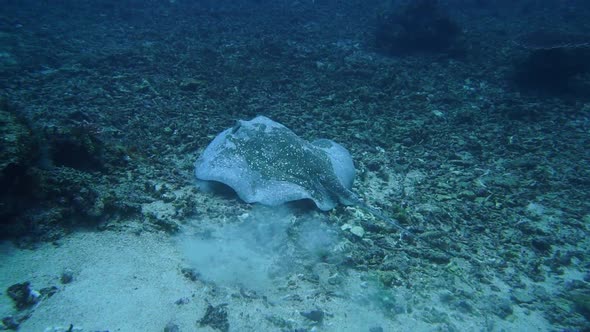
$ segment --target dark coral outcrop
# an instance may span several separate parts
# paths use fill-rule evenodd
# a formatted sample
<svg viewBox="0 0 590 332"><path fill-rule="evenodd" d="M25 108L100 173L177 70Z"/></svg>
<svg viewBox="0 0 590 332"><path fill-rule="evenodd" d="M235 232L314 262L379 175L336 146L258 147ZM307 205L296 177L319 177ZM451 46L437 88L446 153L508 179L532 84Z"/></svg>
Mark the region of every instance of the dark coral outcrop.
<svg viewBox="0 0 590 332"><path fill-rule="evenodd" d="M458 38L461 33L461 28L439 5L438 0L421 0L410 2L390 13L383 13L378 19L376 34L376 46L385 53L393 55L399 55L419 53L439 53L456 54L461 52L461 48L458 42Z"/></svg>

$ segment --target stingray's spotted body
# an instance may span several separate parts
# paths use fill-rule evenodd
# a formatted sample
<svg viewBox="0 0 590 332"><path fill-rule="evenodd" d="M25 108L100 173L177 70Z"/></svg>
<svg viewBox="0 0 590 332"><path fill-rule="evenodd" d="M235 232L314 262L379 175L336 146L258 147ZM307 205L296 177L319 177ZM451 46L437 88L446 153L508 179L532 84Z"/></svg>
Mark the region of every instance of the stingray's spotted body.
<svg viewBox="0 0 590 332"><path fill-rule="evenodd" d="M275 206L294 200L312 199L319 209L326 211L334 208L339 203L357 206L392 224L403 231L408 232L391 219L362 202L351 190L355 174L355 170L351 155L344 147L330 140L322 139L309 142L299 137L286 127L263 116L259 116L249 121L239 121L237 125L222 132L213 140L198 159L195 165L195 175L199 180L220 182L232 188L244 202Z"/></svg>
<svg viewBox="0 0 590 332"><path fill-rule="evenodd" d="M355 173L354 165L350 155L344 147L330 140L324 139L309 142L299 137L286 127L263 116L259 116L249 121L239 121L237 125L220 133L206 149L196 162L195 172L197 179L220 182L234 189L240 198L249 203L260 203L266 205L279 205L289 201L304 199L312 199L321 210L329 210L335 207L338 202L349 204L349 197L354 194L350 193Z"/></svg>

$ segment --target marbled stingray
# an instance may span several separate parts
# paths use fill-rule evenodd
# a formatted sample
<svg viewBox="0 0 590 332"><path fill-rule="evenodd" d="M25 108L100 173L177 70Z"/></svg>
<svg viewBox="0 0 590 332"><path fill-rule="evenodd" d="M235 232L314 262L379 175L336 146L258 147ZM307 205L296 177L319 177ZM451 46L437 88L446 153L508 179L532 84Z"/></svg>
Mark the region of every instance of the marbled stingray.
<svg viewBox="0 0 590 332"><path fill-rule="evenodd" d="M224 130L212 141L197 160L195 166L195 174L198 180L220 182L232 188L242 200L248 203L257 203L273 206L296 200L311 199L319 209L326 211L335 207L337 203L357 206L390 223L404 232L409 233L396 222L363 202L351 190L355 174L355 169L351 155L344 147L328 139L318 139L311 143L299 137L288 128L263 116L259 116L249 121L240 121L232 128Z"/></svg>

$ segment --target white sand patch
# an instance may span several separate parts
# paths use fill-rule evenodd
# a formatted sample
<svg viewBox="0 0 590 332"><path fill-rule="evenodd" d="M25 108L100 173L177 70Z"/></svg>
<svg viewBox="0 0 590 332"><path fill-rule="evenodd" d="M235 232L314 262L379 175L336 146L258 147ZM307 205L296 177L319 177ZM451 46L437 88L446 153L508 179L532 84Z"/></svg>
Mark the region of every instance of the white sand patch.
<svg viewBox="0 0 590 332"><path fill-rule="evenodd" d="M291 269L274 276L256 276L250 274L267 273L266 264L283 260L297 268L299 264L271 245L290 239L280 235L284 227L268 229L263 227L265 218L275 222L286 216L261 213L255 220L259 222L255 231L246 234L245 223L233 231L220 227L223 237L218 234L210 240L197 242L187 247L187 243L164 233L143 233L137 236L131 233L99 232L75 233L61 240L59 246L44 243L37 250L21 250L4 243L0 248L0 318L15 312L13 304L4 291L11 285L28 281L35 290L56 285L60 291L40 303L29 319L22 323L21 332L65 331L70 324L82 331L163 331L168 322L175 322L182 331L215 331L210 326L200 327L198 321L204 316L208 300L213 305L226 304L230 331L276 331L303 328L320 332L366 331L380 326L385 331L430 331L456 328L463 331L500 330L512 331L523 330L546 331L551 330L540 312L513 304L513 313L504 320L490 313L486 301L492 296L509 298L513 290L500 280L494 280L496 291L482 289L474 296L466 299L474 309L469 313L459 310L453 301L441 302L438 289L428 300L427 294L418 295L414 289L384 288L375 282L371 271L338 270L336 265L318 262L309 265L309 270ZM307 243L330 247L318 231L322 223L309 222L312 232L300 226L298 238ZM326 315L322 323L314 323L299 313L320 309ZM185 267L192 267L208 282L187 280L180 270ZM61 284L60 276L65 269L73 270L74 280L66 285ZM245 255L247 262L265 265L244 271L240 257ZM315 249L295 241L292 245L311 254ZM450 297L461 300L461 293L454 294L449 290ZM177 305L176 300L188 299L186 304ZM235 285L235 280L241 281L245 288ZM230 250L231 243L239 245ZM249 285L245 280L257 281ZM259 288L259 282L268 286ZM56 330L47 330L55 327L63 327Z"/></svg>
<svg viewBox="0 0 590 332"><path fill-rule="evenodd" d="M21 324L21 331L66 331L70 324L74 325L76 331L163 331L167 323L172 321L178 325L181 331L215 331L208 326L202 327L197 323L204 315L208 300L215 305L227 302L230 331L255 331L280 330L273 318L283 319L288 326L299 327L315 325L301 316L300 312L322 307L330 315L317 331L359 331L368 326L390 326L381 314L357 302L334 298L329 300L318 294L317 284L311 287L301 280L303 287L294 292L287 289L269 291L268 299L260 297L251 299L241 297L239 290L225 287L217 289L213 296L211 289L200 282L187 281L179 269L188 265L183 263L184 256L177 251L178 246L169 235L144 233L139 236L127 233L103 232L75 233L61 240L59 246L44 243L36 250L17 249L6 243L2 245L2 257L0 263L0 288L5 289L13 284L28 281L35 290L56 285L60 289L56 294L40 303L29 319ZM2 318L15 312L12 302L5 294L0 297ZM74 271L74 281L65 285L61 284L60 276L65 269ZM182 298L189 298L189 304L178 305L174 302ZM293 301L289 295L302 294L302 299Z"/></svg>
<svg viewBox="0 0 590 332"><path fill-rule="evenodd" d="M61 246L57 247L51 244L44 244L37 250L20 250L4 244L0 268L0 288L4 290L12 284L30 281L33 289L57 286L60 290L37 307L31 317L21 325L21 331L43 331L49 327L74 325L88 331L100 330L119 331L163 331L165 325L172 320L182 327L193 328L203 306L191 306L190 311L173 303L184 296L198 302L200 294L191 292L196 286L183 277L179 270L180 258L171 242L165 235L144 233L140 236L121 233L102 232L98 233L77 233L60 240ZM13 311L11 300L5 294L0 301L2 318ZM63 286L59 280L61 273L67 268L74 271L74 281Z"/></svg>

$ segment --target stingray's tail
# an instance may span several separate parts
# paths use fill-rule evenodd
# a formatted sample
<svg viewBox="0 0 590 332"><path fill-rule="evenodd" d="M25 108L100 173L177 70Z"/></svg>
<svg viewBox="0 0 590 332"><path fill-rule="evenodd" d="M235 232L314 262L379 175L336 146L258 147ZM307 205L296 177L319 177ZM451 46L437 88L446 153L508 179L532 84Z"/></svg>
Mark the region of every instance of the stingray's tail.
<svg viewBox="0 0 590 332"><path fill-rule="evenodd" d="M420 237L408 230L402 226L394 219L387 216L380 211L370 206L357 197L354 193L350 192L351 196L348 198L350 203L370 213L376 217L392 225L401 231L403 235L407 235L416 240L421 241L426 244L432 249L436 248L441 251L452 257L456 256L456 254L448 251L448 250L434 243L428 239L423 237Z"/></svg>
<svg viewBox="0 0 590 332"><path fill-rule="evenodd" d="M356 205L365 211L370 213L376 217L392 225L401 231L403 236L404 233L416 239L416 235L411 232L402 226L395 220L387 216L380 211L370 206L361 200L356 197Z"/></svg>
<svg viewBox="0 0 590 332"><path fill-rule="evenodd" d="M346 190L346 197L340 197L340 201L344 204L349 205L353 205L358 207L380 219L392 225L396 228L400 230L401 232L415 238L416 236L411 232L405 228L400 225L397 221L387 216L380 211L370 206L360 199L356 194L349 190Z"/></svg>

